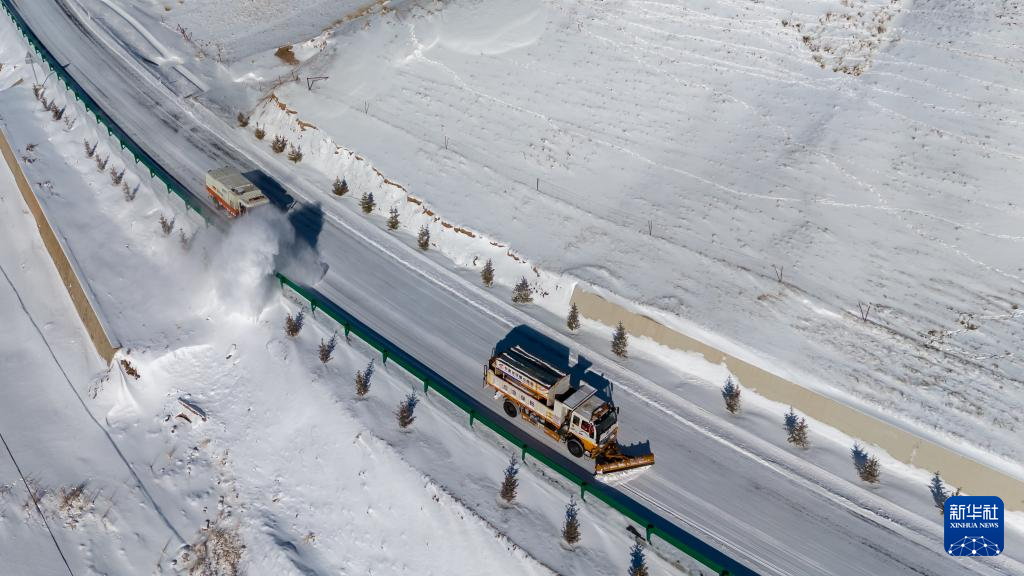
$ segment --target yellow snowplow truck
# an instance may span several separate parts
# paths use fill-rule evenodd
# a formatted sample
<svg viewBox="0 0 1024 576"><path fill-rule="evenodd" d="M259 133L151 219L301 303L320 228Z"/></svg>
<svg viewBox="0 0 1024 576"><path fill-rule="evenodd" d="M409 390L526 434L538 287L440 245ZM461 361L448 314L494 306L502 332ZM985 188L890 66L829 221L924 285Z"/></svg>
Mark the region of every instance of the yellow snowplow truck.
<svg viewBox="0 0 1024 576"><path fill-rule="evenodd" d="M578 459L584 456L595 459L595 474L599 475L648 467L654 464L654 454L625 455L617 442L619 408L598 397L596 388L582 382L574 386L568 375L517 345L490 358L483 384L495 389L495 398L502 399L504 412L511 418L519 417L540 428L555 441L565 443L570 454Z"/></svg>

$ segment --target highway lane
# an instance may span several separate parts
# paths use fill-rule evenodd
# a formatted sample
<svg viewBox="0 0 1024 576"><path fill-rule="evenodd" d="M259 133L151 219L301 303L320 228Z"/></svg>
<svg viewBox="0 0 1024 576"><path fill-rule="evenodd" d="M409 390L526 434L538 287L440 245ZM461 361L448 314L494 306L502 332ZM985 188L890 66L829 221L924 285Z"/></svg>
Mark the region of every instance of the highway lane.
<svg viewBox="0 0 1024 576"><path fill-rule="evenodd" d="M627 442L650 438L659 462L655 468L630 482L622 489L756 570L768 574L947 574L951 561L942 554L938 534L916 524L906 527L855 507L809 480L795 476L772 461L779 455L757 458L747 448L734 446L715 433L716 423L672 398L660 397L652 384L620 369L590 350L585 355L621 378L615 399L622 408L623 436ZM344 211L326 214L324 223L304 222L299 226L320 228L315 241L330 271L315 287L483 402L495 403L479 383L491 347L514 327L525 323L549 335L555 333L524 312L458 277L430 255L422 255L405 240L383 233L377 222ZM214 165L233 164L248 169L259 167L298 195L316 185L316 179L269 158L248 144L229 141L218 132L219 127L152 77L144 66L111 56L112 46L89 27L74 21L75 11L63 0L15 2L37 33L126 130L182 182L193 182L201 199L203 173ZM956 567L982 574L1002 573L979 562Z"/></svg>

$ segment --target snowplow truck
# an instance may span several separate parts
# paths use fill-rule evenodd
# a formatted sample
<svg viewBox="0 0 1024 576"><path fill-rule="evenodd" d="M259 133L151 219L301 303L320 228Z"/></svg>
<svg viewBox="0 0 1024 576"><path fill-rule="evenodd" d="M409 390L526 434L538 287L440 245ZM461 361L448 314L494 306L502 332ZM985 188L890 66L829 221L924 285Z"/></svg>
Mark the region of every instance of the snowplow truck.
<svg viewBox="0 0 1024 576"><path fill-rule="evenodd" d="M206 175L206 187L212 201L219 206L224 208L230 217L236 217L257 206L267 204L269 200L258 187L236 169L231 167L225 167L209 171Z"/></svg>
<svg viewBox="0 0 1024 576"><path fill-rule="evenodd" d="M619 409L610 402L600 398L595 388L585 383L572 384L569 375L518 346L491 357L485 374L484 386L494 388L496 399L503 399L503 410L508 417L522 419L540 428L553 440L565 444L570 454L577 458L587 457L595 460L595 474L600 475L648 467L654 465L654 457L651 453L630 456L623 453L617 441Z"/></svg>

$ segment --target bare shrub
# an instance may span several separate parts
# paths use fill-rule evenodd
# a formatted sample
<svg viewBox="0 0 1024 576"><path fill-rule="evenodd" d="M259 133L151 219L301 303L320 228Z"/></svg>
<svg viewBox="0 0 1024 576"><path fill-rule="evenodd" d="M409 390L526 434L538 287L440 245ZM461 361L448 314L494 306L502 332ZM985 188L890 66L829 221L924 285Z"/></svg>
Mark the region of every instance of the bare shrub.
<svg viewBox="0 0 1024 576"><path fill-rule="evenodd" d="M134 367L128 359L121 359L120 364L126 374L131 377L135 379L139 379L140 375L136 368Z"/></svg>
<svg viewBox="0 0 1024 576"><path fill-rule="evenodd" d="M95 155L96 150L98 146L98 142L94 144L90 144L87 139L83 139L84 150L87 158L92 159Z"/></svg>
<svg viewBox="0 0 1024 576"><path fill-rule="evenodd" d="M259 140L263 140L264 139L266 134L265 129L259 126L258 125L255 129L254 133L255 137Z"/></svg>
<svg viewBox="0 0 1024 576"><path fill-rule="evenodd" d="M242 575L241 566L241 559L246 547L237 530L216 526L207 531L201 538L184 552L181 558L190 576L238 576Z"/></svg>
<svg viewBox="0 0 1024 576"><path fill-rule="evenodd" d="M119 172L115 167L111 167L109 172L111 178L112 184L116 186L121 185L126 171L123 167Z"/></svg>
<svg viewBox="0 0 1024 576"><path fill-rule="evenodd" d="M192 235L187 234L184 228L179 228L179 242L183 250L188 251L190 248L193 237L194 239L194 234Z"/></svg>
<svg viewBox="0 0 1024 576"><path fill-rule="evenodd" d="M66 106L58 109L54 104L51 110L50 110L52 117L54 121L61 121L64 117L66 109Z"/></svg>
<svg viewBox="0 0 1024 576"><path fill-rule="evenodd" d="M239 126L244 128L248 126L249 124L250 117L241 112L239 112L236 119Z"/></svg>
<svg viewBox="0 0 1024 576"><path fill-rule="evenodd" d="M301 147L297 147L293 145L290 148L287 158L294 163L298 163L302 161L303 158L303 154L301 150Z"/></svg>
<svg viewBox="0 0 1024 576"><path fill-rule="evenodd" d="M130 202L134 200L137 194L140 185L136 185L134 188L130 187L127 181L122 181L121 186L124 197L127 202Z"/></svg>
<svg viewBox="0 0 1024 576"><path fill-rule="evenodd" d="M101 157L97 155L96 158L96 164L98 172L102 172L106 171L109 159L109 156L105 157Z"/></svg>
<svg viewBox="0 0 1024 576"><path fill-rule="evenodd" d="M87 493L85 489L86 486L84 482L68 488L61 488L58 503L57 509L60 516L64 521L66 526L73 528L77 526L81 521L83 517L94 509L95 500L95 496Z"/></svg>
<svg viewBox="0 0 1024 576"><path fill-rule="evenodd" d="M282 153L286 149L288 142L287 138L280 136L275 136L271 146L272 150L276 153Z"/></svg>
<svg viewBox="0 0 1024 576"><path fill-rule="evenodd" d="M162 231L165 236L169 236L174 228L175 218L172 217L169 221L164 215L161 214L159 221Z"/></svg>

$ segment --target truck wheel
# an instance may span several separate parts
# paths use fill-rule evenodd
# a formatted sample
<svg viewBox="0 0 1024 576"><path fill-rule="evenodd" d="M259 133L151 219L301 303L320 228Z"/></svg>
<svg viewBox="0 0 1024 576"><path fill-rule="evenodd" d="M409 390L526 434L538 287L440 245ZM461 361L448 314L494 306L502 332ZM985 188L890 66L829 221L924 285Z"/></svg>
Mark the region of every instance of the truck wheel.
<svg viewBox="0 0 1024 576"><path fill-rule="evenodd" d="M510 400L506 399L503 405L504 412L511 418L516 418L518 415L518 409L516 405Z"/></svg>
<svg viewBox="0 0 1024 576"><path fill-rule="evenodd" d="M567 446L568 450L573 457L578 458L582 457L584 451L583 447L579 441L574 438L570 438L567 442Z"/></svg>

